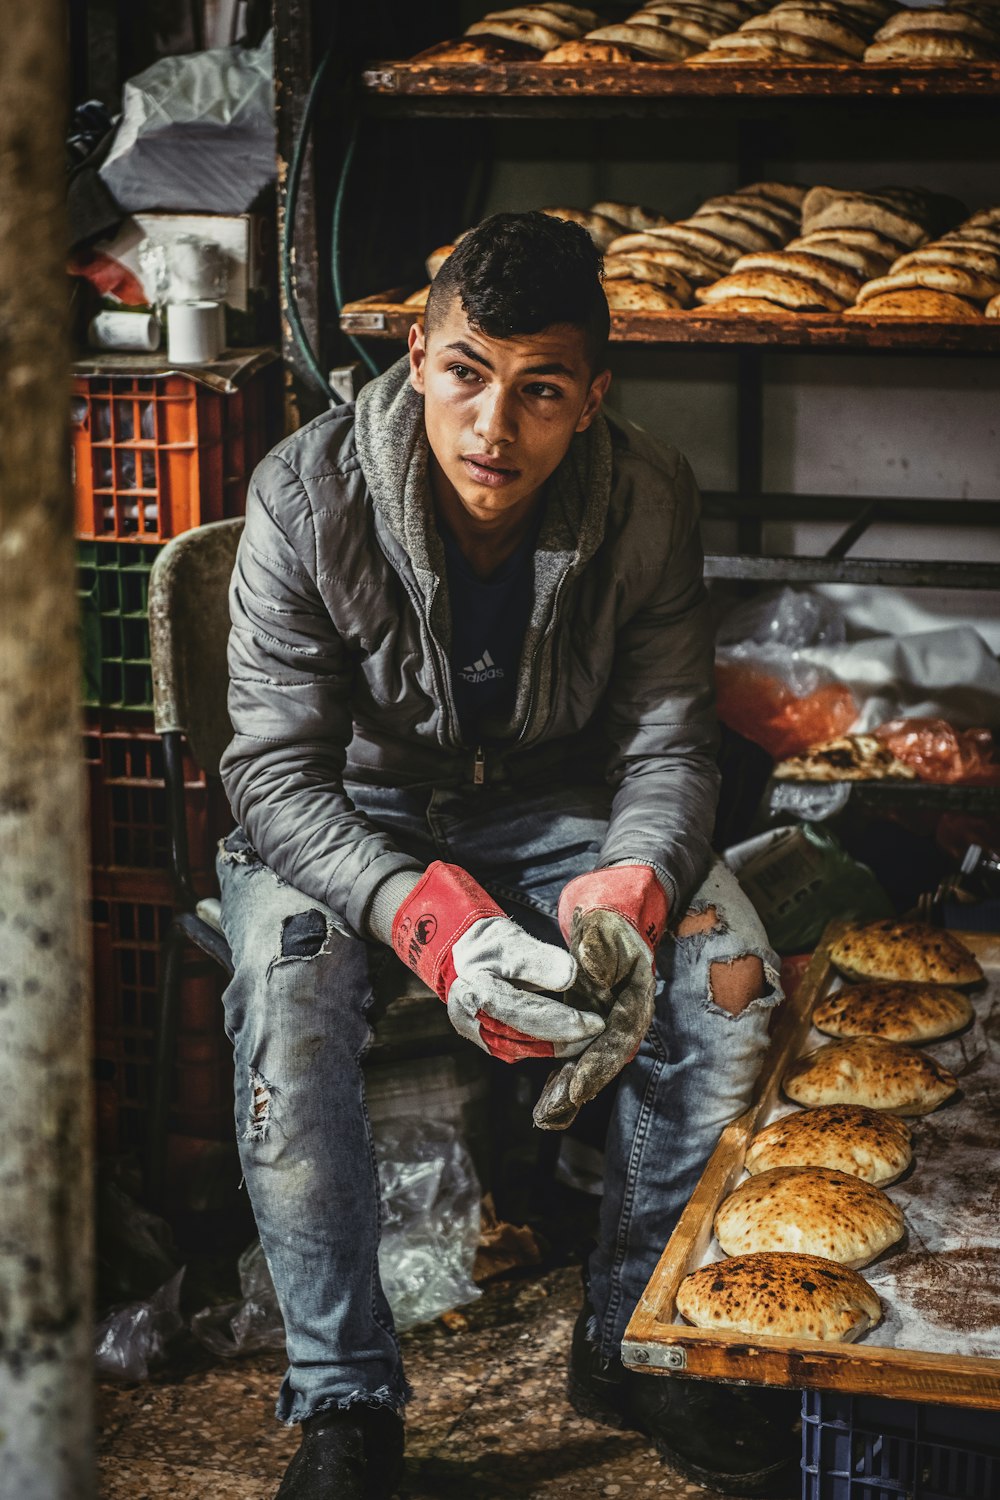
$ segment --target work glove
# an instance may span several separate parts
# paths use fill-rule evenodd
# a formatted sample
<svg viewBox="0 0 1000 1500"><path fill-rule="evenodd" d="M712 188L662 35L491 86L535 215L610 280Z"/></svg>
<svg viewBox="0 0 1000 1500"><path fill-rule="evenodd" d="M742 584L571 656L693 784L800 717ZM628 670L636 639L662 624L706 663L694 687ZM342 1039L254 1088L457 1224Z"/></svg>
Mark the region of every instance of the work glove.
<svg viewBox="0 0 1000 1500"><path fill-rule="evenodd" d="M551 1073L533 1112L534 1123L541 1129L564 1129L572 1122L582 1104L594 1097L633 1058L653 1019L655 992L654 955L667 922L668 899L655 873L648 865L616 865L576 878L563 889L559 905L559 925L580 968L579 988L584 988L597 1011L605 1016L605 1029L574 1061Z"/></svg>
<svg viewBox="0 0 1000 1500"><path fill-rule="evenodd" d="M511 1063L529 1057L565 1058L577 1055L604 1029L600 1014L579 1009L562 998L577 979L577 963L566 950L534 939L509 918L481 886L462 868L435 860L399 906L392 924L392 946L399 957L446 1003L451 1024L463 1036L494 1056Z"/></svg>

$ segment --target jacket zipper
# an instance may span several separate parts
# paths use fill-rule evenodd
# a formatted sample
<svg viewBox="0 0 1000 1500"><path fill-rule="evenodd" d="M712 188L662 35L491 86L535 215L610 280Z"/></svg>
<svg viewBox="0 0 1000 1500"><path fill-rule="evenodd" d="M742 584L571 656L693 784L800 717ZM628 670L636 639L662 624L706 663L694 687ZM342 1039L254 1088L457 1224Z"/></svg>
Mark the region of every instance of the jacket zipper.
<svg viewBox="0 0 1000 1500"><path fill-rule="evenodd" d="M486 776L486 750L481 744L476 747L473 769L473 785L477 786L481 786L485 784Z"/></svg>
<svg viewBox="0 0 1000 1500"><path fill-rule="evenodd" d="M453 748L462 748L463 743L460 734L454 732L458 727L458 720L451 693L450 676L450 667L433 631L430 620L430 607L433 603L433 597L426 608L419 590L411 586L404 573L397 568L384 547L376 529L376 541L388 564L400 579L415 609L418 621L425 632L430 649L431 659L448 725L450 743Z"/></svg>
<svg viewBox="0 0 1000 1500"><path fill-rule="evenodd" d="M536 668L548 640L555 635L558 619L558 608L565 584L570 575L571 570L567 570L558 581L554 598L550 623L539 644L530 668L530 689L524 727L518 742L530 743L528 732L530 727L536 694L538 673Z"/></svg>

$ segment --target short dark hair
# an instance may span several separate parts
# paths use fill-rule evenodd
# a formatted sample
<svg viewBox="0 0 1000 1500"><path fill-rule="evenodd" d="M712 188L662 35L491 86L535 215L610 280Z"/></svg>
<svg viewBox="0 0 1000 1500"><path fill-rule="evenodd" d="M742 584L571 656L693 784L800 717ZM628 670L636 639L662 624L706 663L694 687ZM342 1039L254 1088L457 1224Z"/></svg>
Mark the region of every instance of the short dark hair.
<svg viewBox="0 0 1000 1500"><path fill-rule="evenodd" d="M501 339L536 333L554 324L570 324L584 330L589 362L594 373L604 368L611 318L602 283L603 257L581 226L537 211L494 213L466 235L442 266L432 284L425 311L424 328L429 334L456 295L471 325L488 336Z"/></svg>

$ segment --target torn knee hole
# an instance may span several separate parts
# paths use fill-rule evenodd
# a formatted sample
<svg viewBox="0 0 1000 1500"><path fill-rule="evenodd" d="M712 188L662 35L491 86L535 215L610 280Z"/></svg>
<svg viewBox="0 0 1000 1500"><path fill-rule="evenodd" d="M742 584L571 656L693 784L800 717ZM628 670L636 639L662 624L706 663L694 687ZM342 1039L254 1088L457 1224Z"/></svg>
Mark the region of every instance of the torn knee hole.
<svg viewBox="0 0 1000 1500"><path fill-rule="evenodd" d="M279 959L305 959L314 958L324 950L329 934L329 926L326 918L322 912L314 908L287 917L283 920L279 953Z"/></svg>
<svg viewBox="0 0 1000 1500"><path fill-rule="evenodd" d="M244 1138L249 1141L262 1141L266 1140L271 1118L273 1095L275 1091L263 1074L251 1066L249 1071L250 1083L250 1114Z"/></svg>
<svg viewBox="0 0 1000 1500"><path fill-rule="evenodd" d="M735 958L711 962L709 969L709 988L711 1001L731 1015L740 1015L755 1000L767 994L769 988L762 960L753 954Z"/></svg>
<svg viewBox="0 0 1000 1500"><path fill-rule="evenodd" d="M709 906L700 910L691 909L680 922L677 929L677 937L681 939L704 934L714 931L719 925L717 910L715 906Z"/></svg>

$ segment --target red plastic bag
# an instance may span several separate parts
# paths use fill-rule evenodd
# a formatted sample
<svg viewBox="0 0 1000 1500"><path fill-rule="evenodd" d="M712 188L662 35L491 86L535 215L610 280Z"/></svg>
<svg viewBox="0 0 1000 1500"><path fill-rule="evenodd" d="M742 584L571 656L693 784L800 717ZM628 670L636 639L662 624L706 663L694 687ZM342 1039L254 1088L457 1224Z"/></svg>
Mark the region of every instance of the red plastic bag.
<svg viewBox="0 0 1000 1500"><path fill-rule="evenodd" d="M759 662L719 657L715 663L718 717L728 726L758 744L776 759L802 753L815 745L846 732L857 716L858 708L848 686L813 669L810 674L811 685L807 691L796 692L797 683L792 671L782 675L780 667L768 668Z"/></svg>
<svg viewBox="0 0 1000 1500"><path fill-rule="evenodd" d="M959 731L941 718L898 718L879 726L873 732L897 758L912 767L919 779L946 784L958 783L1000 784L1000 766L995 762L993 737L989 730L980 727Z"/></svg>

